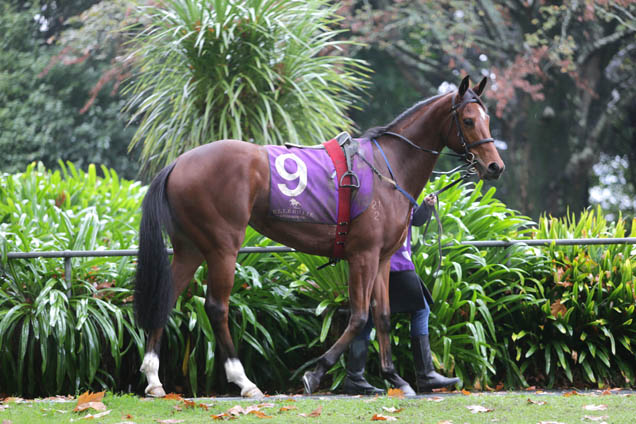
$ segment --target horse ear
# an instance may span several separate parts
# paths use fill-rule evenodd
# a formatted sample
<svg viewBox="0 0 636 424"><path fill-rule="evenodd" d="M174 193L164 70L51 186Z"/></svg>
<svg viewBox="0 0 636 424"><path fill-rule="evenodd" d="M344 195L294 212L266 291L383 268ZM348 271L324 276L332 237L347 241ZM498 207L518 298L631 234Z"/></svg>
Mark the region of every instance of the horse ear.
<svg viewBox="0 0 636 424"><path fill-rule="evenodd" d="M485 87L487 83L487 77L484 77L481 81L476 89L474 89L474 91L479 97L482 94Z"/></svg>
<svg viewBox="0 0 636 424"><path fill-rule="evenodd" d="M467 75L461 82L458 90L459 98L462 98L468 89L469 88L470 80L469 76Z"/></svg>

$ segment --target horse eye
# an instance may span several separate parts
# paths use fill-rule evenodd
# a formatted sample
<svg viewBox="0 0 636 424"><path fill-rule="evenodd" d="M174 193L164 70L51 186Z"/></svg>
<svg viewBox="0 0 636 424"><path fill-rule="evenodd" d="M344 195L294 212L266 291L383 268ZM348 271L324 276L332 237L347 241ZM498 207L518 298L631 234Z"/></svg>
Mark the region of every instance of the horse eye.
<svg viewBox="0 0 636 424"><path fill-rule="evenodd" d="M466 126L473 126L474 124L474 123L473 119L467 118L463 120L463 121Z"/></svg>

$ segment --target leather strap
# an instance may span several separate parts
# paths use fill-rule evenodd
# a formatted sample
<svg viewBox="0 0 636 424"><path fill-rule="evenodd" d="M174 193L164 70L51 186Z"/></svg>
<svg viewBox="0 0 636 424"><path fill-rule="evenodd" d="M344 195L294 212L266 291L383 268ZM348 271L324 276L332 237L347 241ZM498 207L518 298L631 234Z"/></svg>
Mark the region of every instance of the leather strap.
<svg viewBox="0 0 636 424"><path fill-rule="evenodd" d="M346 159L343 151L336 138L323 143L325 149L334 164L337 176L337 181L340 182L338 189L338 203L336 231L333 253L332 257L340 259L344 257L344 247L349 229L350 221L351 194L352 183L350 173L348 174Z"/></svg>

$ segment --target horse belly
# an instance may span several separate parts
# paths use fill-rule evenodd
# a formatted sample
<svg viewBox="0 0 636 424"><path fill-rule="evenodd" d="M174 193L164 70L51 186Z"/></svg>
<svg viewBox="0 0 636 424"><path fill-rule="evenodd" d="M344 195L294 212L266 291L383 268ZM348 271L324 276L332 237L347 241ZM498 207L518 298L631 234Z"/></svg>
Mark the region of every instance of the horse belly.
<svg viewBox="0 0 636 424"><path fill-rule="evenodd" d="M250 221L250 225L257 231L263 235L277 242L303 252L316 255L325 256L331 256L336 227L331 225L281 221L269 215L267 205L264 209L257 208L253 212Z"/></svg>

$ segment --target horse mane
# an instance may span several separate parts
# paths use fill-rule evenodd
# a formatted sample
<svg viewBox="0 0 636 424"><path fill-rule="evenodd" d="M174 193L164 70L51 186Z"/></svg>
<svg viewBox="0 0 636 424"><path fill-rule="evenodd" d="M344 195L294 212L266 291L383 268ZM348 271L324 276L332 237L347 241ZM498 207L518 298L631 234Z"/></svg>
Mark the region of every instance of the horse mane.
<svg viewBox="0 0 636 424"><path fill-rule="evenodd" d="M361 138L367 138L372 139L378 137L393 127L399 122L407 118L420 109L420 108L429 104L443 96L448 93L442 93L444 94L439 94L424 100L419 101L396 117L389 124L382 126L373 127L366 130Z"/></svg>

